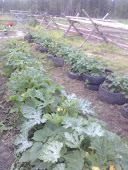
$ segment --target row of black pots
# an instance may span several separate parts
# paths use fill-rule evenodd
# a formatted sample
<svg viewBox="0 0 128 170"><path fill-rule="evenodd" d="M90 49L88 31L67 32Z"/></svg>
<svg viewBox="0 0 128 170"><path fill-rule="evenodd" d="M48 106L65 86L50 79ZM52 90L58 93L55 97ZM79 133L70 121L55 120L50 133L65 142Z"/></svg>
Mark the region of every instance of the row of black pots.
<svg viewBox="0 0 128 170"><path fill-rule="evenodd" d="M70 71L68 71L67 74L69 78L74 79L81 81L84 80L84 81L88 79L87 78L88 78L89 82L87 85L86 83L85 85L85 88L88 88L90 90L98 91L99 87L99 85L97 85L99 80L98 77L87 75L84 73L79 75L78 73ZM91 84L90 82L95 82L93 83L95 84ZM86 79L85 77L86 77L87 77Z"/></svg>
<svg viewBox="0 0 128 170"><path fill-rule="evenodd" d="M105 81L106 77L94 76L83 73L83 79L84 81L88 80L90 84L97 85L99 85Z"/></svg>
<svg viewBox="0 0 128 170"><path fill-rule="evenodd" d="M49 59L52 59L55 65L55 66L59 67L63 67L64 65L64 59L62 58L60 58L48 53L48 48L44 48L39 44L35 43L34 46L35 46L35 50L39 50L41 53L45 53L46 52L47 53L46 57Z"/></svg>
<svg viewBox="0 0 128 170"><path fill-rule="evenodd" d="M52 59L55 65L55 66L59 67L63 67L64 65L64 59L62 58L57 57L54 55L48 53L48 48L43 48L40 44L36 43L34 44L35 50L41 51L39 52L44 53L46 52L47 53L46 57L49 59Z"/></svg>
<svg viewBox="0 0 128 170"><path fill-rule="evenodd" d="M86 73L83 73L79 75L78 73L70 71L67 72L68 76L69 77L73 79L80 80L80 81L84 80L84 81L88 80L88 82L89 83L85 84L85 88L88 88L90 90L98 91L100 84L104 82L106 78L106 77L95 76L84 74Z"/></svg>
<svg viewBox="0 0 128 170"><path fill-rule="evenodd" d="M86 80L89 82L85 83L85 88L88 88L89 90L98 91L101 83L103 83L105 81L106 77L101 76L100 78L100 76L96 76L88 75L84 73L83 74L83 80L86 81Z"/></svg>
<svg viewBox="0 0 128 170"><path fill-rule="evenodd" d="M67 73L69 78L74 79L81 81L84 80L84 81L88 80L90 82L86 84L85 83L85 88L88 88L90 90L99 91L99 95L100 99L106 102L106 103L113 104L123 105L124 103L128 103L128 99L125 98L123 94L119 93L114 93L109 91L102 87L102 83L105 81L106 77L93 76L85 74L85 73L79 75L77 72L69 71ZM51 54L47 53L46 57L49 59L52 59L55 65L61 67L64 65L64 59L62 58L57 57ZM126 118L128 118L128 110L124 105L121 109L121 114Z"/></svg>
<svg viewBox="0 0 128 170"><path fill-rule="evenodd" d="M113 104L123 105L123 104L128 103L128 99L126 99L124 95L120 93L115 93L105 89L102 85L103 82L105 81L106 77L94 76L88 75L84 73L79 75L77 72L69 71L67 72L68 76L72 79L75 79L80 81L84 80L84 81L88 80L89 83L85 84L85 88L88 88L90 90L99 91L99 95L100 99L106 102L106 103ZM47 53L46 57L53 60L54 64L57 66L62 67L64 64L64 59L62 58L57 57L51 54ZM124 106L121 109L121 111L122 115L126 118L128 118L128 109ZM47 52L48 50L49 49L43 48L42 47L42 46L38 44L36 44L35 47L36 50L40 50L42 52ZM110 72L112 71L108 70L106 71Z"/></svg>
<svg viewBox="0 0 128 170"><path fill-rule="evenodd" d="M78 73L70 71L68 71L68 77L70 77L70 78L82 81L82 80L86 81L87 79L89 83L85 84L85 88L89 88L87 89L97 91L99 90L99 95L100 99L110 104L115 104L122 105L126 103L128 103L128 99L126 99L124 95L120 93L114 93L110 91L105 89L102 85L103 82L105 81L106 77L93 76L85 74L85 73L79 75ZM47 58L48 58L52 59L55 65L61 67L64 65L64 59L62 58L57 57L48 53L47 54ZM39 44L35 43L35 49L38 50L43 53L46 52L48 52L48 48L44 48ZM122 115L127 118L128 118L128 110L124 105L121 110ZM26 40L30 43L34 41L34 39L32 35L30 34L28 35L27 35L23 38ZM105 70L109 72L111 71L109 70Z"/></svg>
<svg viewBox="0 0 128 170"><path fill-rule="evenodd" d="M79 75L77 72L70 71L69 70L67 74L69 75L67 76L73 79L81 80L82 81L83 80L84 81L88 80L90 84L95 85L99 85L105 81L106 77L94 76L83 73Z"/></svg>
<svg viewBox="0 0 128 170"><path fill-rule="evenodd" d="M88 75L84 73L80 75L77 73L70 71L68 71L68 77L72 78L73 79L82 80L86 81L87 79L89 83L86 84L85 82L85 88L88 88L90 90L99 91L99 95L100 99L106 102L106 103L113 104L123 105L124 103L128 103L128 99L126 99L124 95L120 93L114 93L110 91L105 89L102 85L102 84L105 80L106 79L105 77L101 77Z"/></svg>

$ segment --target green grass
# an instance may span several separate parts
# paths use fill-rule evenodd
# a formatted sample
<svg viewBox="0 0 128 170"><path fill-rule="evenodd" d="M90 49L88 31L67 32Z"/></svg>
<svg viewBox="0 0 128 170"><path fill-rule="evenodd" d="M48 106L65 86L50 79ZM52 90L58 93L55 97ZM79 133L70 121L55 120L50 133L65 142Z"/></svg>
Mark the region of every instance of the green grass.
<svg viewBox="0 0 128 170"><path fill-rule="evenodd" d="M15 25L17 22L17 18L14 18L8 15L0 15L0 25L3 25L7 22L13 22Z"/></svg>
<svg viewBox="0 0 128 170"><path fill-rule="evenodd" d="M16 20L16 18L14 18L9 15L3 15L5 14L1 15L0 16L0 20L8 21L12 20L10 21Z"/></svg>
<svg viewBox="0 0 128 170"><path fill-rule="evenodd" d="M5 29L4 25L0 24L0 30L4 30Z"/></svg>
<svg viewBox="0 0 128 170"><path fill-rule="evenodd" d="M124 24L128 24L128 19L116 19L117 21Z"/></svg>
<svg viewBox="0 0 128 170"><path fill-rule="evenodd" d="M55 21L61 24L64 24L69 25L69 22L65 20L56 18Z"/></svg>

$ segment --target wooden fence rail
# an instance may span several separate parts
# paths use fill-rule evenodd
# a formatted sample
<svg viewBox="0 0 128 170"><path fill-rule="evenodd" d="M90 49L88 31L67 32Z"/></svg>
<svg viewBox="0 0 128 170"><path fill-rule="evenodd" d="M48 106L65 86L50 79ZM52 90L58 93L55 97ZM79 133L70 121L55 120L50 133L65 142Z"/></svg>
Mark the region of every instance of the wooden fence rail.
<svg viewBox="0 0 128 170"><path fill-rule="evenodd" d="M81 47L91 38L95 39L99 41L103 41L106 43L110 43L114 44L119 47L123 49L128 50L128 25L117 22L119 21L111 20L107 20L106 17L110 14L106 14L102 19L91 18L84 9L82 10L86 17L79 17L79 14L76 15L78 16L65 16L64 18L60 17L55 17L44 15L42 18L42 20L38 20L40 23L40 27L43 23L44 24L46 25L44 29L51 29L49 28L57 29L61 29L65 31L65 32L62 37L63 39L68 33L72 34L71 33L76 36L81 36L84 38L84 42L79 46ZM65 21L63 22L67 21L67 23L68 24L63 24L58 21L59 19Z"/></svg>

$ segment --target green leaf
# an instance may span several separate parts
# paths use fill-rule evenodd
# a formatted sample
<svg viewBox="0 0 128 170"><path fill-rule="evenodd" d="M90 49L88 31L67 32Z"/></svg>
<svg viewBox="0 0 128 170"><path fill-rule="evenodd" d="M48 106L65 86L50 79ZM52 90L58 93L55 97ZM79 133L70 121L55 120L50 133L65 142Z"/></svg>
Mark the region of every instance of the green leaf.
<svg viewBox="0 0 128 170"><path fill-rule="evenodd" d="M67 167L66 170L83 170L84 163L85 153L83 150L75 150L77 151L72 151L72 152L64 156L65 160L67 166L65 167Z"/></svg>
<svg viewBox="0 0 128 170"><path fill-rule="evenodd" d="M67 128L71 128L79 133L82 133L84 130L83 126L87 124L87 120L83 118L79 117L78 118L72 117L65 117L62 123L64 128L67 129Z"/></svg>
<svg viewBox="0 0 128 170"><path fill-rule="evenodd" d="M17 98L18 94L15 95L11 96L10 96L8 100L9 101L15 101Z"/></svg>
<svg viewBox="0 0 128 170"><path fill-rule="evenodd" d="M94 122L90 124L89 124L85 129L84 133L88 135L93 137L96 136L103 136L104 135L104 131L102 127L99 123L95 122Z"/></svg>
<svg viewBox="0 0 128 170"><path fill-rule="evenodd" d="M44 96L42 92L40 91L42 90L36 90L36 95L34 96L38 98L43 101L44 101Z"/></svg>
<svg viewBox="0 0 128 170"><path fill-rule="evenodd" d="M81 143L84 138L81 134L80 136L77 132L70 133L66 132L64 133L66 141L65 142L68 147L73 148L78 148L79 147Z"/></svg>
<svg viewBox="0 0 128 170"><path fill-rule="evenodd" d="M61 164L57 164L53 169L54 170L65 170L65 164L63 163L59 163Z"/></svg>
<svg viewBox="0 0 128 170"><path fill-rule="evenodd" d="M63 120L63 116L60 116L60 115L56 113L57 114L53 113L51 114L47 114L43 116L44 118L50 121L55 124L58 124L62 122Z"/></svg>
<svg viewBox="0 0 128 170"><path fill-rule="evenodd" d="M127 170L128 168L128 153L127 155L123 154L125 155L122 154L122 159L120 158L121 159L116 159L116 162L124 169L122 170Z"/></svg>
<svg viewBox="0 0 128 170"><path fill-rule="evenodd" d="M79 102L80 108L82 112L84 115L89 114L95 114L94 110L91 108L91 102L83 100L84 99L80 99Z"/></svg>
<svg viewBox="0 0 128 170"><path fill-rule="evenodd" d="M37 116L35 116L35 119L29 119L28 121L24 121L23 125L22 123L22 127L21 131L24 132L29 132L36 124L40 125L38 124L45 123L47 120L45 118L41 118L40 115L37 114Z"/></svg>
<svg viewBox="0 0 128 170"><path fill-rule="evenodd" d="M43 142L43 143L46 142L47 138L53 135L55 133L53 131L46 127L43 128L45 129L38 130L35 132L33 138L32 137L33 140Z"/></svg>
<svg viewBox="0 0 128 170"><path fill-rule="evenodd" d="M37 108L36 110L35 106L30 106L26 104L24 105L22 105L21 108L21 112L25 118L30 119L35 118L36 113L37 115ZM38 112L40 112L42 111L40 110L38 110ZM42 113L40 113L40 114L41 114Z"/></svg>
<svg viewBox="0 0 128 170"><path fill-rule="evenodd" d="M10 113L15 113L13 112L19 113L20 108L21 106L21 102L15 102L13 106L10 111Z"/></svg>
<svg viewBox="0 0 128 170"><path fill-rule="evenodd" d="M24 122L22 125L22 132L27 131L28 131L37 124L39 124L44 123L48 120L44 118L41 118L42 114L42 111L39 109L35 109L34 107L24 104L26 105L21 106L21 111L23 115L26 119L29 119L25 121Z"/></svg>
<svg viewBox="0 0 128 170"><path fill-rule="evenodd" d="M45 162L50 162L54 163L57 162L57 161L60 157L60 155L61 157L60 152L63 146L63 143L57 141L53 141L51 142L47 142L47 143L43 145L43 147L41 151L41 153L39 157L39 159L44 161Z"/></svg>
<svg viewBox="0 0 128 170"><path fill-rule="evenodd" d="M106 156L106 157L111 156L112 156L114 160L114 158L118 158L118 156L119 156L114 148L114 145L111 143L110 142L107 138L103 136L103 137L96 136L96 138L95 136L91 142L91 148L93 149L99 154Z"/></svg>
<svg viewBox="0 0 128 170"><path fill-rule="evenodd" d="M43 145L41 142L35 142L34 144L29 151L30 153L30 159L31 161L35 161L39 156Z"/></svg>
<svg viewBox="0 0 128 170"><path fill-rule="evenodd" d="M29 150L25 150L27 151L23 152L22 156L19 161L20 162L29 162L30 160L30 154Z"/></svg>
<svg viewBox="0 0 128 170"><path fill-rule="evenodd" d="M105 170L110 166L107 165L106 167L106 164L108 161L107 157L103 155L97 154L90 154L92 155L87 155L87 159L91 164L91 166L98 167L100 167L100 169L105 169Z"/></svg>
<svg viewBox="0 0 128 170"><path fill-rule="evenodd" d="M28 140L28 134L27 133L23 133L19 135L16 139L14 143L16 144L14 145L20 145L16 152L18 153L22 153L23 152L27 149L31 147L33 144L33 142L29 141Z"/></svg>
<svg viewBox="0 0 128 170"><path fill-rule="evenodd" d="M36 167L31 168L31 170L45 170L45 169L49 170L51 168L52 164L50 161L50 163L46 162L42 162L42 161L37 160L31 164Z"/></svg>

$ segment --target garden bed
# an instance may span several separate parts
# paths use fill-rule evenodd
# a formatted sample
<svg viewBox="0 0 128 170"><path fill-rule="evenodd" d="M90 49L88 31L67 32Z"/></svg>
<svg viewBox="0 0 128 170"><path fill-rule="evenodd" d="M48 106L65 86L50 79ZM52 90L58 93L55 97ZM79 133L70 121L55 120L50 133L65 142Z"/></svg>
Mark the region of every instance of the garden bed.
<svg viewBox="0 0 128 170"><path fill-rule="evenodd" d="M85 138L81 136L80 131L77 131L78 127L82 130L81 132L86 134L91 142L90 145L94 143L95 144L94 140L98 137L102 142L102 134L105 138L105 140L109 140L106 135L103 131L100 127L99 120L95 120L89 125L95 124L91 127L86 123L90 117L88 117L88 113L94 113L89 106L88 109L85 103L81 104L79 100L68 95L68 94L75 93L79 98L88 99L92 102L92 106L95 108L97 113L100 113L98 118L106 121L110 128L107 128L115 132L119 135L125 137L127 128L126 126L127 122L121 116L119 112L119 106L109 105L104 103L100 101L97 92L91 92L84 88L84 82L80 82L76 80L71 80L67 75L67 67L65 66L61 68L60 67L50 68L54 64L50 64L48 59L43 60L48 64L44 64L46 70L52 74L52 79L58 82L57 83L53 82L46 73L42 70L41 63L35 58L39 55L34 56L28 51L21 49L17 51L12 51L8 57L6 65L12 68L10 73L11 79L10 77L8 85L10 92L10 101L14 101L13 109L18 109L16 113L19 113L19 108L21 116L25 119L21 129L21 134L14 143L17 145L19 145L17 151L21 156L20 162L24 162L28 169L32 169L28 166L31 164L29 160L39 160L43 163L52 161L52 165L48 165L51 167L56 167L60 165L59 158L64 158L64 160L61 164L63 168L70 166L73 168L72 161L69 161L70 165L66 162L67 159L65 155L70 156L74 155L73 162L79 157L80 161L80 165L77 164L75 168L80 166L85 168L83 162L85 157L88 159L87 155L85 155L85 148L80 145L82 140ZM80 137L79 143L75 146L70 144L69 135L72 135L73 138L77 136L77 132ZM47 136L45 133L43 138L40 136L35 136L39 133L45 130L45 128L51 132L51 136ZM54 127L58 137L53 140L51 137L53 132L51 126ZM53 151L47 160L47 158L47 150L50 146ZM71 127L74 132L70 134L66 132L68 126ZM64 85L67 95L61 91L62 89L59 84ZM66 150L60 155L61 148L65 145ZM34 149L35 145L39 151L34 154ZM31 154L27 158L29 163L27 165L26 154ZM106 131L111 139L112 133ZM81 114L85 114L85 119L81 118ZM76 130L73 129L75 124L78 123L77 128L75 125ZM120 141L118 137L113 134L113 138L114 137ZM68 149L72 147L72 152L71 150L69 155ZM77 156L84 152L83 157ZM116 121L120 119L120 127L118 122ZM50 141L47 141L46 137L49 137ZM58 156L53 155L54 153L58 153ZM109 116L107 121L105 115ZM65 141L62 140L61 135L63 136ZM41 53L39 59L41 60L42 55ZM40 141L38 146L36 141ZM79 152L79 148L84 149ZM110 163L107 168L112 166ZM15 104L18 101L20 105ZM97 117L97 114L94 114L94 117ZM92 151L87 153L91 155ZM114 148L116 139L113 144ZM31 50L32 46L29 46L30 50ZM69 119L71 125L68 124ZM59 149L57 151L56 145ZM122 126L125 125L126 129ZM30 116L30 111L32 113ZM117 120L114 122L115 118ZM65 124L67 126L62 126ZM78 109L79 104L80 108ZM34 58L30 58L33 56ZM73 125L72 123L76 123ZM58 128L60 131L59 133Z"/></svg>
<svg viewBox="0 0 128 170"><path fill-rule="evenodd" d="M67 71L66 73L67 67L65 66L62 68L56 68L56 67L49 70L48 68L48 72L50 72L53 80L58 82L65 87L66 92L69 94L74 93L80 98L86 99L92 102L92 105L96 110L99 114L99 119L103 120L107 125L110 130L114 132L123 137L127 136L128 122L128 120L123 117L120 112L120 110L121 106L109 104L106 103L101 101L99 98L99 96L98 92L91 91L87 89L84 88L84 82L82 82L75 80L70 79L67 75ZM48 67L47 65L46 70ZM50 66L50 63L49 64Z"/></svg>
<svg viewBox="0 0 128 170"><path fill-rule="evenodd" d="M100 95L96 92L92 92L89 90L84 88L84 82L77 82L77 80L73 80L69 78L68 79L67 73L68 67L64 66L63 68L55 68L50 70L53 79L63 85L64 85L65 89L68 93L75 93L78 97L86 99L92 102L92 106L94 106L99 114L99 119L101 119L105 121L110 129L115 132L119 135L122 136L126 136L127 134L128 121L124 119L121 115L120 110L120 106L108 104L102 101L100 101L99 96ZM61 42L60 44L57 45L57 43L53 41L54 42L50 49L50 51L54 52L54 50L56 50L59 46L59 49L60 49L59 45L61 46ZM47 43L48 44L50 43L49 38L51 37L46 37L46 39L44 35L43 39L39 40L42 42L45 40ZM46 58L46 61L47 65L44 66L46 67L45 69L47 70L49 66L48 67L48 61ZM63 48L62 50L63 51L59 50L59 53L64 54ZM68 62L68 57L64 56L64 57ZM102 65L101 64L101 69L103 69ZM84 61L85 60L81 61L83 63ZM120 127L117 125L120 124ZM79 51L78 53L80 54ZM78 64L79 66L79 61ZM54 54L56 54L55 52ZM99 69L98 71L100 71ZM45 44L46 46L46 43ZM77 50L76 51L77 53ZM77 61L77 58L76 59ZM95 68L95 65L94 66Z"/></svg>

